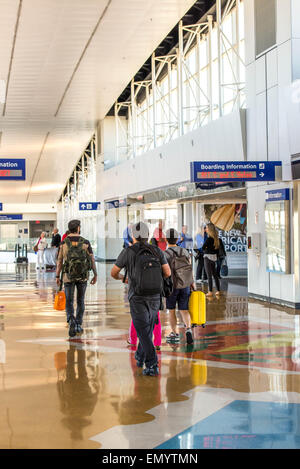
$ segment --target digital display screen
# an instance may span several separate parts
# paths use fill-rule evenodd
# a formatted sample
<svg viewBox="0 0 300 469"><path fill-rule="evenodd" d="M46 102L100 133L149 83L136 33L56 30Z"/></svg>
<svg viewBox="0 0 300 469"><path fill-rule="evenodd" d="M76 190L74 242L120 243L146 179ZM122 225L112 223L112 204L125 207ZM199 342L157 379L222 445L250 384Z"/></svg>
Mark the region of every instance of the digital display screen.
<svg viewBox="0 0 300 469"><path fill-rule="evenodd" d="M265 222L266 234L267 256L267 271L281 273L290 273L290 240L289 231L290 227L289 212L289 201L283 201L279 202L267 202L265 208Z"/></svg>
<svg viewBox="0 0 300 469"><path fill-rule="evenodd" d="M1 169L0 172L0 178L2 177L6 178L9 177L22 177L22 173L23 174L22 170L6 169Z"/></svg>
<svg viewBox="0 0 300 469"><path fill-rule="evenodd" d="M197 178L200 179L233 179L231 180L238 179L249 179L249 180L258 178L257 177L257 172L255 171L224 171L220 172L216 171L200 171L202 172L197 172Z"/></svg>

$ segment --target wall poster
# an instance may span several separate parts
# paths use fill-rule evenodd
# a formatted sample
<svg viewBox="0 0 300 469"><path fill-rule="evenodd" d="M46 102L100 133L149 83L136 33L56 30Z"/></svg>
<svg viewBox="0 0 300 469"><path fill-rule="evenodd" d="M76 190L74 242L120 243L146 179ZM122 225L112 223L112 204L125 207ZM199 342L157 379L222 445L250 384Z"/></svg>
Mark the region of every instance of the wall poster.
<svg viewBox="0 0 300 469"><path fill-rule="evenodd" d="M211 205L204 205L205 215L207 222L211 221L218 229L220 238L221 238L224 244L226 252L235 253L247 253L247 238L246 234L247 228L247 208L246 204L233 204L219 205L211 204Z"/></svg>

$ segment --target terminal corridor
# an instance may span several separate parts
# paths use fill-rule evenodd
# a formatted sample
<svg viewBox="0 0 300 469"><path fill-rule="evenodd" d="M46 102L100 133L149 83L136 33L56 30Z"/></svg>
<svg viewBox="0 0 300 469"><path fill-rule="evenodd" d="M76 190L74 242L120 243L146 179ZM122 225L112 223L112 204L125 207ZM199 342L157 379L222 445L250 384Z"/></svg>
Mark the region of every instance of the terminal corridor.
<svg viewBox="0 0 300 469"><path fill-rule="evenodd" d="M33 264L28 267L2 264L0 272L0 448L103 448L161 448L165 449L222 448L297 448L300 443L299 417L300 407L299 387L300 383L300 335L298 311L248 299L245 281L231 279L222 281L224 293L221 298L208 300L206 327L194 329L195 345L187 346L181 333L181 344L167 344L165 338L170 330L166 311L161 313L163 336L161 349L158 353L161 373L157 378L145 377L137 367L134 358L135 348L127 345L130 316L125 287L109 278L111 264L97 263L99 281L95 287L88 287L83 337L69 340L64 313L52 309L55 290L55 273L36 273Z"/></svg>

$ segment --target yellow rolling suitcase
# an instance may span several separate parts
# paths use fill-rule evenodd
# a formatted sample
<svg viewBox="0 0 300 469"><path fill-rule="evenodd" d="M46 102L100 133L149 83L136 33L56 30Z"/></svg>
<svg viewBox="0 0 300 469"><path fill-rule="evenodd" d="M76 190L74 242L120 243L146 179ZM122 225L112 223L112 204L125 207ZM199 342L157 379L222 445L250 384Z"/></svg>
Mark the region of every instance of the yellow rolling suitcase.
<svg viewBox="0 0 300 469"><path fill-rule="evenodd" d="M202 327L205 327L206 319L206 298L205 294L201 291L192 291L189 301L189 310L191 318L191 323L193 328L194 327L200 325L202 325Z"/></svg>

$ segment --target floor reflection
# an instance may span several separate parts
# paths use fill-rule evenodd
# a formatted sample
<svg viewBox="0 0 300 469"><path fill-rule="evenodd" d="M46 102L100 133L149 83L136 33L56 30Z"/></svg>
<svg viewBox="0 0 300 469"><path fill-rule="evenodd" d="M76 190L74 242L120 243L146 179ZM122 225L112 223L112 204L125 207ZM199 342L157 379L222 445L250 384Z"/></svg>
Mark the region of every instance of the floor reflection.
<svg viewBox="0 0 300 469"><path fill-rule="evenodd" d="M85 350L77 349L74 345L70 344L68 352L59 352L55 354L54 360L58 375L57 388L60 404L60 410L65 416L62 421L64 425L70 430L70 435L72 440L82 440L83 436L82 431L84 427L88 426L97 402L100 386L99 380L100 378L100 370L97 356L93 357L97 362L89 366Z"/></svg>
<svg viewBox="0 0 300 469"><path fill-rule="evenodd" d="M65 313L54 310L55 272L36 272L35 266L0 265L0 447L31 448L108 448L116 444L131 448L140 447L146 441L149 448L171 441L181 447L218 447L256 444L262 446L271 440L269 434L276 435L277 444L299 444L297 431L294 422L299 408L287 406L300 404L300 317L297 311L247 299L247 281L236 279L222 280L223 295L207 302L207 327L194 329L195 344L191 347L186 345L183 326L179 326L182 341L177 345L166 344L165 336L170 332L168 312L162 311L161 316L163 337L161 350L158 354L161 373L158 378L145 377L135 364L134 351L126 342L130 318L126 286L109 279L110 265L97 264L99 279L96 287L87 287L84 336L69 342ZM254 404L234 404L234 402L256 401L265 400L272 404L287 404L286 409L280 417L282 407L270 405L262 408ZM274 427L273 433L265 426L258 439L260 420L259 411ZM234 423L221 431L219 421L225 417ZM201 426L209 415L215 416L208 426ZM217 412L229 405L224 414ZM181 434L180 442L172 439ZM197 285L205 291L206 285ZM247 420L251 419L251 426L247 426ZM285 438L282 428L289 436Z"/></svg>

